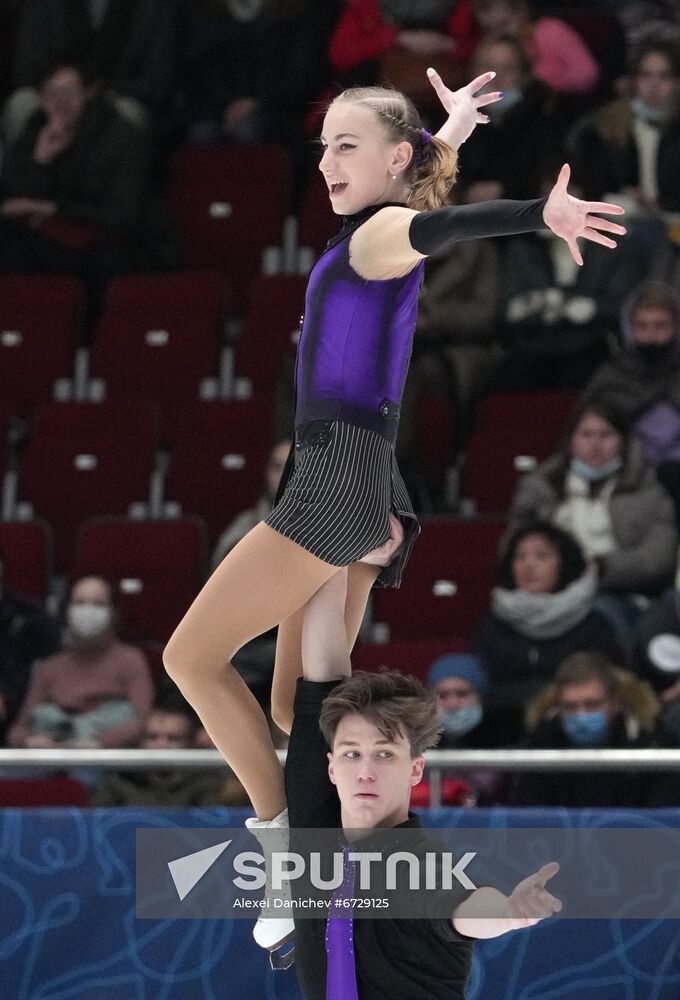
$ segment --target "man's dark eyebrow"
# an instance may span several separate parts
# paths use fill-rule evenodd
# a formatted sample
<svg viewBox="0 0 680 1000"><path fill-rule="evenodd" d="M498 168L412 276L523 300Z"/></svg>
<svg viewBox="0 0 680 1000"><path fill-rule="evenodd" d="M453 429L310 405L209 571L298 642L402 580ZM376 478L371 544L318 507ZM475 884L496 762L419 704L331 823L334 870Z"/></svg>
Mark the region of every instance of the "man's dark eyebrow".
<svg viewBox="0 0 680 1000"><path fill-rule="evenodd" d="M348 137L358 139L361 137L351 133L342 133L337 135L336 134L334 141L337 141L343 138ZM321 141L325 141L323 135L321 135L320 138Z"/></svg>
<svg viewBox="0 0 680 1000"><path fill-rule="evenodd" d="M337 747L343 746L354 747L360 746L357 742L353 741L343 740L336 744ZM376 741L374 745L385 745L396 746L395 740L384 739Z"/></svg>

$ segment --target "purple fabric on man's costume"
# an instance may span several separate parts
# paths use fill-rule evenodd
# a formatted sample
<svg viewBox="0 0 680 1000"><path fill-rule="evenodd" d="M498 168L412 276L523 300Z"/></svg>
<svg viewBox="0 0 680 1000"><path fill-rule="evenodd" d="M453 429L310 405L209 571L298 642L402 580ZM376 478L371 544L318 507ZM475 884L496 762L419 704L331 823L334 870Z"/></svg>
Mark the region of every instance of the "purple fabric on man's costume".
<svg viewBox="0 0 680 1000"><path fill-rule="evenodd" d="M326 931L327 971L326 1000L358 1000L358 992L353 937L353 916L347 915L353 913L353 907L343 907L342 900L352 900L355 887L355 863L348 860L349 848L346 844L343 848L343 882L335 891L332 897Z"/></svg>
<svg viewBox="0 0 680 1000"><path fill-rule="evenodd" d="M304 323L298 349L296 377L296 427L317 420L340 420L366 427L392 439L396 438L398 411L411 354L424 262L420 262L404 277L385 280L366 280L349 265L349 242L356 225L320 257L311 273L307 290Z"/></svg>

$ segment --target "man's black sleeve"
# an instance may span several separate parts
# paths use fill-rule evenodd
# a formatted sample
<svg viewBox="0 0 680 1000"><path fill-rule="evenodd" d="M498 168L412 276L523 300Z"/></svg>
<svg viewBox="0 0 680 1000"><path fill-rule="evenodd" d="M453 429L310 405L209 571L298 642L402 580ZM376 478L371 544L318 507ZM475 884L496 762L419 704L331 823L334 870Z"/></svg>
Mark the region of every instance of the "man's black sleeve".
<svg viewBox="0 0 680 1000"><path fill-rule="evenodd" d="M409 237L412 247L420 253L429 255L447 248L457 242L468 239L525 233L547 228L542 216L546 198L526 201L502 200L457 206L449 206L431 211L419 213L413 217L409 229Z"/></svg>
<svg viewBox="0 0 680 1000"><path fill-rule="evenodd" d="M285 785L290 828L332 828L340 825L340 804L336 789L329 778L327 756L329 749L319 727L319 715L324 700L341 681L319 682L306 681L300 678L297 684L294 707L294 719L289 742L285 768Z"/></svg>

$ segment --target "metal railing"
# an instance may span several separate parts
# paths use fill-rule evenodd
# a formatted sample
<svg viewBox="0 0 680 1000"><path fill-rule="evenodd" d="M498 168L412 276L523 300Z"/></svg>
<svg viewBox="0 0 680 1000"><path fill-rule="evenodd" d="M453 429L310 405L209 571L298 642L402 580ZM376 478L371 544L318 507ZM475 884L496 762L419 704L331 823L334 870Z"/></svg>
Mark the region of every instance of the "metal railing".
<svg viewBox="0 0 680 1000"><path fill-rule="evenodd" d="M491 768L507 772L524 771L577 771L590 769L612 771L628 770L641 771L680 770L680 749L638 749L538 750L517 749L513 750L432 750L425 754L430 786L430 808L441 806L441 783L443 771L477 767ZM120 770L135 769L184 769L227 768L218 750L78 749L0 749L0 770L15 769L63 770L78 767L91 767ZM280 762L285 762L285 750L277 752Z"/></svg>

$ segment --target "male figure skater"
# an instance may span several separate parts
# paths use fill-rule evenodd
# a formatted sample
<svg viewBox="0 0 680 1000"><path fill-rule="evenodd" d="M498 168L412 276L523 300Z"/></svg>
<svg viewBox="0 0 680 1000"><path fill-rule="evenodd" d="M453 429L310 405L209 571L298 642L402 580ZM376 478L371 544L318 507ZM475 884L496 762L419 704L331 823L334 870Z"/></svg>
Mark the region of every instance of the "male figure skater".
<svg viewBox="0 0 680 1000"><path fill-rule="evenodd" d="M394 673L351 675L343 634L347 570L340 570L307 604L303 629L303 678L299 679L286 766L286 790L291 828L341 827L348 841L358 841L363 850L376 830L408 831L408 850L428 845L418 817L408 812L411 788L420 781L424 765L423 750L436 744L439 734L435 698L417 679ZM428 917L413 899L418 918L296 919L296 968L305 1000L464 1000L475 938L492 938L511 930L527 927L561 909L561 903L544 888L560 867L552 862L519 883L509 897L492 887L450 890L450 911Z"/></svg>

